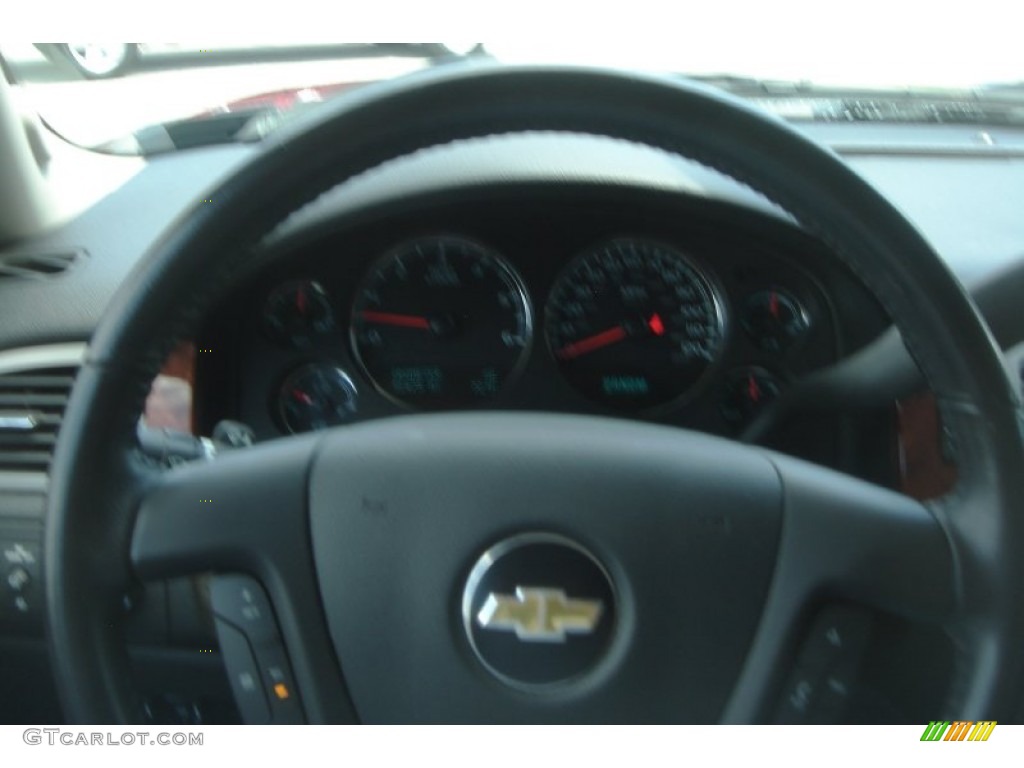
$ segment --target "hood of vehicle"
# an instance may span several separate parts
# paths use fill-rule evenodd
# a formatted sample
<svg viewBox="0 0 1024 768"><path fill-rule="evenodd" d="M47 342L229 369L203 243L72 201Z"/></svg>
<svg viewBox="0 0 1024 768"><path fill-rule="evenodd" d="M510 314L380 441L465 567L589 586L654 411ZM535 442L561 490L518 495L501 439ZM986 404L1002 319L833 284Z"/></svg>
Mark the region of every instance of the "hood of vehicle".
<svg viewBox="0 0 1024 768"><path fill-rule="evenodd" d="M195 147L259 141L283 122L333 97L354 88L367 84L367 81L347 81L325 84L272 90L223 102L187 117L144 127L130 134L89 148L95 151L111 154L138 156L151 156Z"/></svg>

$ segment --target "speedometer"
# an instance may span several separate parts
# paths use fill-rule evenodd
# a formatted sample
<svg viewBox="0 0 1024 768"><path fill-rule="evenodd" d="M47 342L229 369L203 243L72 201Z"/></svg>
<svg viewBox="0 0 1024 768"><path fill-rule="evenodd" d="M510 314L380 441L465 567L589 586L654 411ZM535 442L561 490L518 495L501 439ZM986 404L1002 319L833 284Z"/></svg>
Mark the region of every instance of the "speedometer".
<svg viewBox="0 0 1024 768"><path fill-rule="evenodd" d="M549 347L566 380L584 395L614 409L636 411L665 405L688 394L718 357L724 343L724 318L712 284L688 258L673 248L654 242L623 239L611 241L576 258L558 279L547 302L545 330Z"/></svg>
<svg viewBox="0 0 1024 768"><path fill-rule="evenodd" d="M520 279L498 254L479 244L456 236L418 238L391 251L373 265L356 294L351 327L354 350L365 371L379 391L397 402L423 407L463 406L491 399L501 391L522 365L531 340L532 326L530 306Z"/></svg>

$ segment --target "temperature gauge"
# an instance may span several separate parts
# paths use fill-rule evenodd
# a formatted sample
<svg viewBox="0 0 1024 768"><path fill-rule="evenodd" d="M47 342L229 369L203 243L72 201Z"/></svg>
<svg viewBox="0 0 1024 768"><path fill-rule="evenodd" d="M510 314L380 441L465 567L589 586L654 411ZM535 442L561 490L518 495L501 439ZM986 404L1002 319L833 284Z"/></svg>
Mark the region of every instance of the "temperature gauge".
<svg viewBox="0 0 1024 768"><path fill-rule="evenodd" d="M278 394L278 410L283 425L289 432L298 433L328 428L351 421L357 413L358 395L355 385L343 370L328 364L317 363L304 366L296 370L285 379Z"/></svg>

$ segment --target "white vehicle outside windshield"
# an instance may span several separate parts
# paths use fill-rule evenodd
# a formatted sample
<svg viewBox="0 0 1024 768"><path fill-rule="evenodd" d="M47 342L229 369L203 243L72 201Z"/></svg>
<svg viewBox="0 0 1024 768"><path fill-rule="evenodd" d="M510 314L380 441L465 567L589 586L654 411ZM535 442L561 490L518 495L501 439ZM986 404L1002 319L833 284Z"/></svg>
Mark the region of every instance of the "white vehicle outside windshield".
<svg viewBox="0 0 1024 768"><path fill-rule="evenodd" d="M724 75L815 84L893 89L970 89L984 84L1024 82L1024 65L1019 54L1020 9L1010 4L975 13L970 6L935 3L814 4L794 1L763 4L721 3L699 9L628 7L609 17L592 4L576 4L568 15L563 8L496 8L493 20L481 16L479 28L460 26L459 37L481 41L482 57L510 63L575 63L698 75ZM137 59L116 76L88 79L50 51L49 58L31 43L0 43L8 71L26 92L28 102L57 133L82 146L95 146L151 125L239 108L238 101L269 92L311 90L275 105L323 98L316 87L358 84L394 77L474 52L475 43L429 44L285 43L265 32L248 43L239 33L228 43L140 43ZM119 44L71 44L82 56L103 54L87 47ZM526 29L535 33L510 39L510 33Z"/></svg>

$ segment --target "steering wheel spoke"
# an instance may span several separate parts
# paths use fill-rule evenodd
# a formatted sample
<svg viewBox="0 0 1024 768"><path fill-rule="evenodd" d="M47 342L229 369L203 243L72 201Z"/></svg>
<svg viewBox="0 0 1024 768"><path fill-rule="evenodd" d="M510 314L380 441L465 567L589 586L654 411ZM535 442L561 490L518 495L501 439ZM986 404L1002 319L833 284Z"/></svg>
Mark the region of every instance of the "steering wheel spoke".
<svg viewBox="0 0 1024 768"><path fill-rule="evenodd" d="M267 577L285 572L308 557L305 514L305 477L316 443L312 438L294 438L226 454L210 462L189 464L162 474L140 501L130 554L137 574L143 578L164 578L208 571L242 571Z"/></svg>
<svg viewBox="0 0 1024 768"><path fill-rule="evenodd" d="M941 620L952 612L955 603L952 558L948 541L936 517L924 505L911 498L840 473L783 456L775 456L773 462L781 474L784 491L784 523L771 601L786 601L786 594L828 593L912 618Z"/></svg>
<svg viewBox="0 0 1024 768"><path fill-rule="evenodd" d="M783 486L783 522L775 570L762 617L743 671L722 719L726 722L748 722L770 717L781 679L802 641L811 615L821 605L851 603L909 620L941 624L954 617L957 604L952 553L945 532L934 514L924 505L908 497L839 473L784 456L772 455Z"/></svg>
<svg viewBox="0 0 1024 768"><path fill-rule="evenodd" d="M240 709L247 720L254 709L277 722L298 722L304 716L314 722L352 721L354 717L327 635L317 597L319 592L309 545L309 528L306 504L308 472L319 440L315 436L279 440L224 455L211 462L190 464L162 474L141 500L131 544L131 558L136 574L145 580L209 572L245 576L216 576L211 593L222 649L233 685L239 677L245 685L234 685ZM256 692L263 677L268 695ZM257 621L248 627L246 620L252 610ZM290 665L298 691L291 691ZM263 589L271 605L264 605Z"/></svg>

